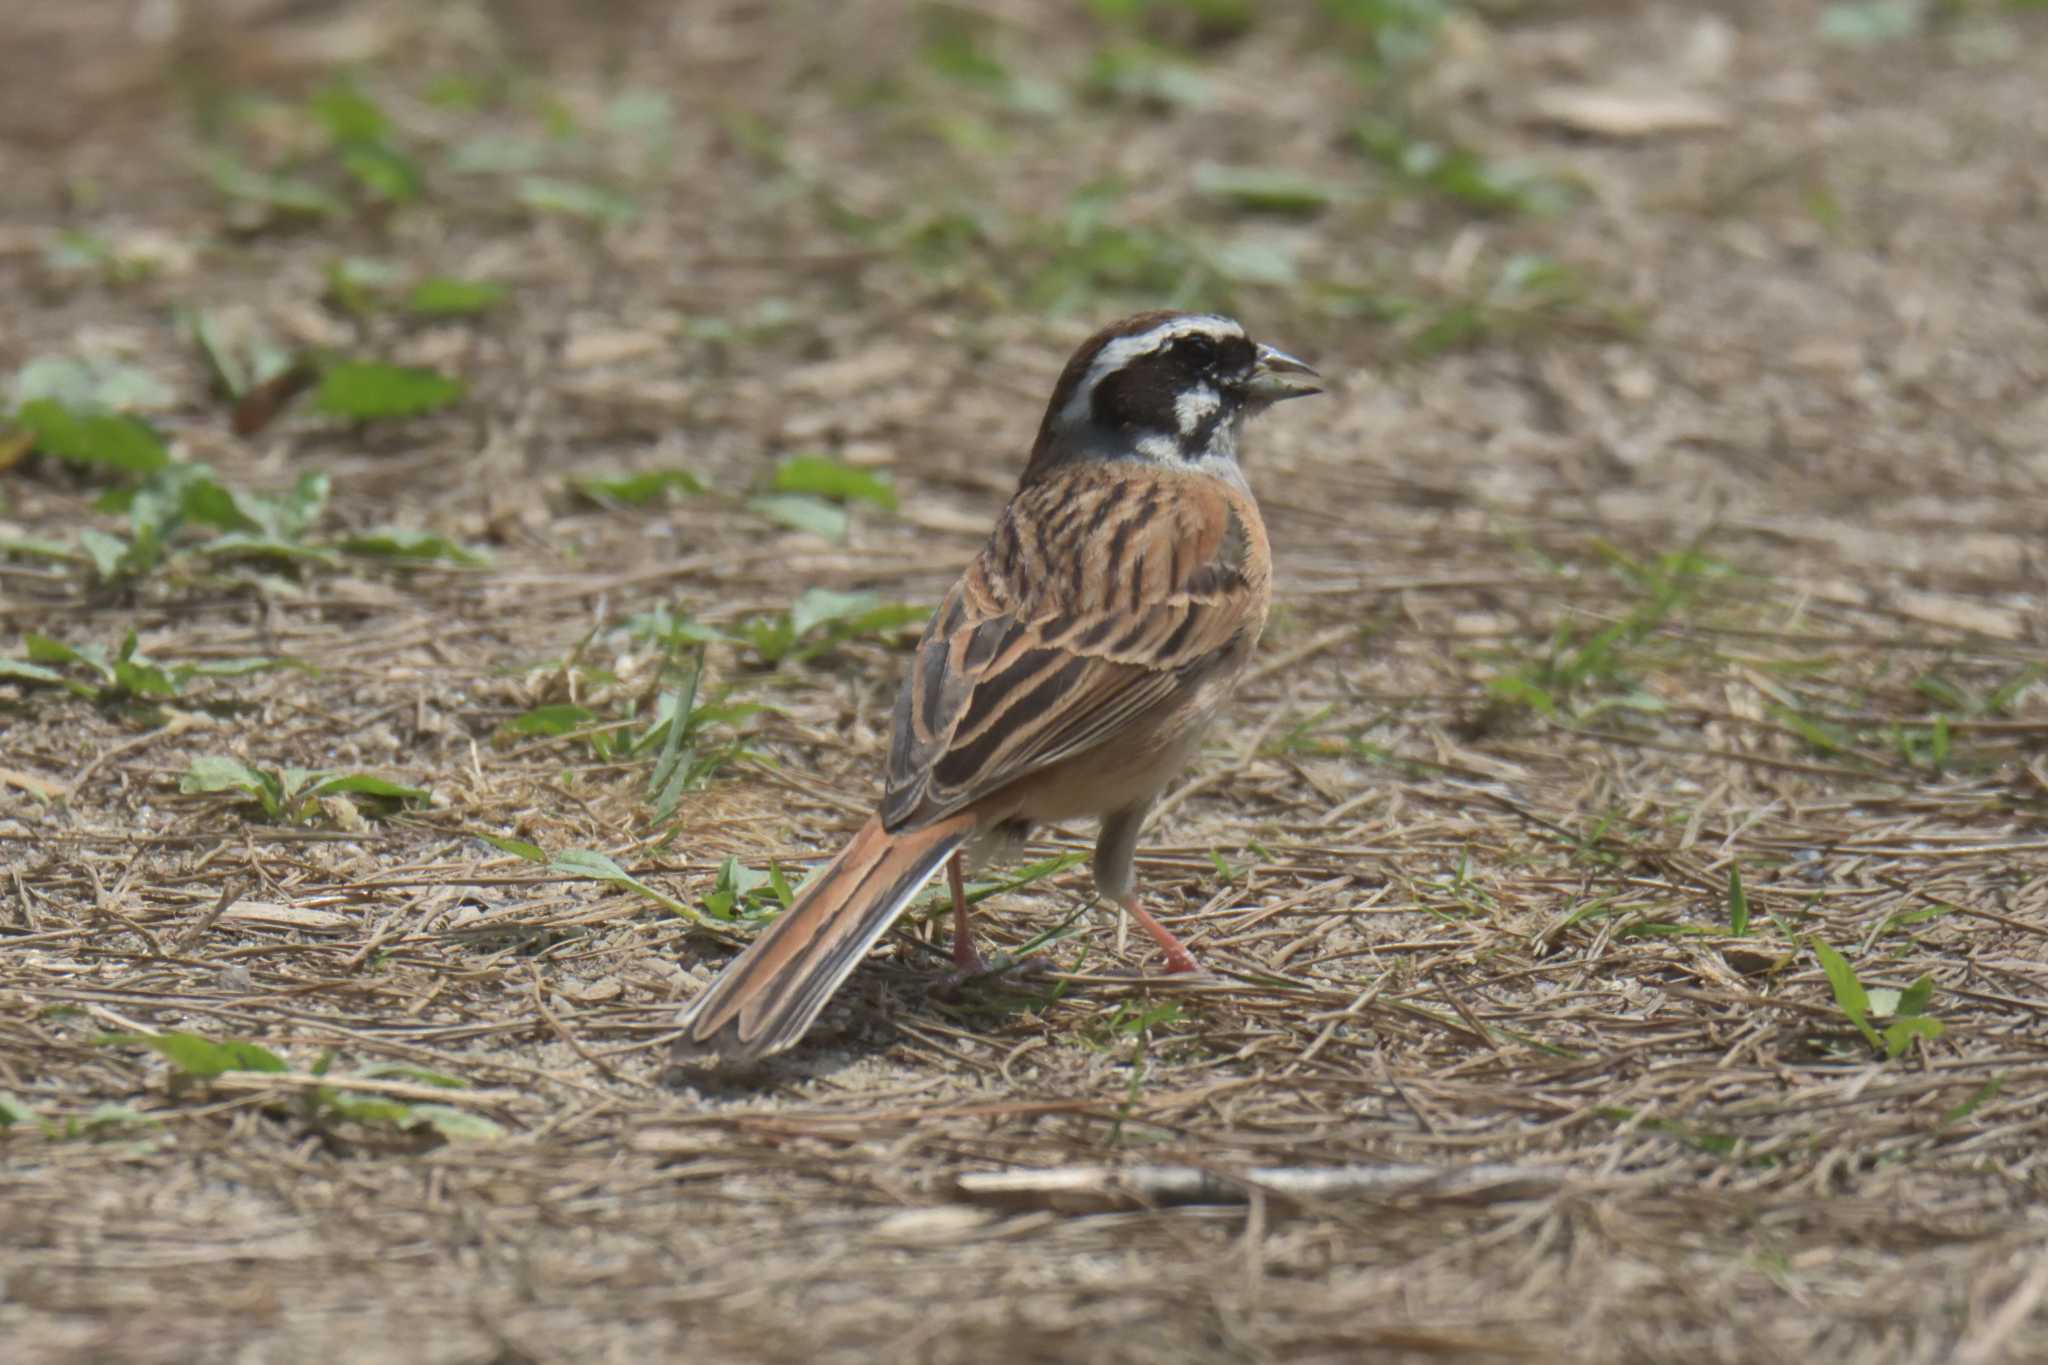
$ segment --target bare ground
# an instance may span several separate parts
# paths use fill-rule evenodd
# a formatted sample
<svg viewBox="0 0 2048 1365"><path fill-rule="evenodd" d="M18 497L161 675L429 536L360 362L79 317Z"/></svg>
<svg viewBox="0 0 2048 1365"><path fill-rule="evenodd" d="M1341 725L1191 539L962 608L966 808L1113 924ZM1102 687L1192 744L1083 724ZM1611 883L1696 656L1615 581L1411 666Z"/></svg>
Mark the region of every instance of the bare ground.
<svg viewBox="0 0 2048 1365"><path fill-rule="evenodd" d="M490 549L488 566L224 567L191 551L124 592L48 557L0 561L0 651L20 659L30 632L191 662L288 655L315 668L209 681L149 707L0 683L0 1096L0 1338L11 1361L1126 1360L2032 1361L2048 1358L2048 681L2048 169L2048 16L2032 6L1946 5L1882 43L1825 37L1855 5L1539 5L1458 12L1401 91L1360 73L1361 37L1310 7L1261 9L1247 34L1220 36L1164 5L1149 32L1191 46L1205 99L1162 106L1088 94L1104 27L1050 6L606 6L598 23L544 7L179 7L9 17L8 90L63 68L79 96L0 104L12 148L0 184L1 372L50 354L119 358L163 381L156 425L229 481L271 491L316 468L335 486L323 535L397 522ZM1140 863L1153 897L1222 978L1195 988L1144 979L1146 945L1092 911L1051 944L1052 981L942 993L927 921L875 956L801 1049L751 1081L668 1073L666 1022L748 926L712 935L632 891L539 868L474 836L601 850L695 907L729 854L752 868L820 856L869 802L903 644L869 637L775 668L714 644L706 684L764 704L739 755L657 824L641 756L504 728L542 702L622 715L655 687L661 658L625 624L659 606L725 631L822 587L933 601L1003 499L1064 351L1099 320L1182 287L1322 365L1334 395L1275 414L1257 433L1252 472L1279 552L1283 607L1234 717L1157 824ZM359 76L433 167L488 132L540 142L542 171L630 192L637 212L613 224L544 212L506 170L432 171L420 202L297 225L224 204L191 162L210 136L269 166L307 159L301 103L336 63L372 57ZM180 317L198 307L301 346L436 365L470 384L462 404L412 422L352 426L299 407L251 438L233 434ZM1497 161L1530 158L1570 192L1558 212L1497 214L1359 155L1351 128L1393 108ZM374 773L433 790L432 807L392 816L331 800L294 825L178 784L194 758ZM743 499L782 453L821 450L892 474L901 510L856 506L843 544L765 521ZM483 320L430 323L336 304L329 267L353 255L510 286ZM1193 1166L1218 1180L1209 1203L987 1194L973 1176L1064 1167ZM90 508L104 482L35 456L0 473L0 531L14 539L124 524ZM498 1133L465 1141L309 1104L325 1055L365 1098L434 1098L412 1067L468 1083L439 1097ZM1924 976L1939 1029L1887 1060L1848 1019L1814 943L1836 948L1883 1010ZM159 1055L103 1037L170 1030L263 1044L291 1069L182 1082ZM1085 905L1079 869L985 904L991 936L1017 948ZM1198 162L1282 169L1332 195L1280 217L1201 188ZM646 506L593 505L569 476L680 466L713 490ZM1621 127L1563 129L1546 90L1624 89ZM1135 245L1098 241L1068 204L1109 175ZM1246 1172L1351 1167L1357 1188L1318 1196ZM1200 267L1219 245L1284 256L1292 279ZM72 228L147 269L82 268L52 248ZM671 116L635 122L608 99L665 91ZM1650 126L1673 91L1710 127ZM453 76L487 87L481 102L429 96Z"/></svg>

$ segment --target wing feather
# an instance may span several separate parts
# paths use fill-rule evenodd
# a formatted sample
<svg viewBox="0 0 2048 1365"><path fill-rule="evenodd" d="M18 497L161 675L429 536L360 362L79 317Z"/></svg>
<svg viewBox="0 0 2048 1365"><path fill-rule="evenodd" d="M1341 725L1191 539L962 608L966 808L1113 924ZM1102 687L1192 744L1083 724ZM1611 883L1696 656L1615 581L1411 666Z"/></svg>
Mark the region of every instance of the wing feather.
<svg viewBox="0 0 2048 1365"><path fill-rule="evenodd" d="M1126 468L1085 468L1025 487L1006 509L987 545L934 615L898 701L883 821L893 831L943 818L1020 779L1086 751L1177 703L1192 678L1255 641L1264 624L1267 585L1252 544L1263 533L1246 496L1215 479L1173 474L1132 479Z"/></svg>

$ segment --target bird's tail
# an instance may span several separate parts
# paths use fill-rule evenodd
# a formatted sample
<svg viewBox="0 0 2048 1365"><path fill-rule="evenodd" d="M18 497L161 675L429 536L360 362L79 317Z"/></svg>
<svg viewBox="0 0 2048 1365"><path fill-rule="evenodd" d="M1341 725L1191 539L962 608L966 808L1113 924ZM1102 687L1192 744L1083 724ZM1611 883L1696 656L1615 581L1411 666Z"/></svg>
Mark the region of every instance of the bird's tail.
<svg viewBox="0 0 2048 1365"><path fill-rule="evenodd" d="M707 1057L729 1062L747 1062L784 1049L797 1042L868 950L945 861L973 833L974 817L963 815L903 834L887 833L878 817L871 818L832 862L806 882L792 903L692 1002L678 1021L683 1033L674 1046L679 1060Z"/></svg>

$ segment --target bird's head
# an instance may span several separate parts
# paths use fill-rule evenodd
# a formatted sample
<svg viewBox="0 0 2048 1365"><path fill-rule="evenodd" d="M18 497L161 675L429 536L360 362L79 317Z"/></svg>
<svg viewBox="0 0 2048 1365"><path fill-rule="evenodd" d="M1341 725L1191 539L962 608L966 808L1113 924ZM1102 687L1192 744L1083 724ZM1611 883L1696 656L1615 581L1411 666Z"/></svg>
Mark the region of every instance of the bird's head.
<svg viewBox="0 0 2048 1365"><path fill-rule="evenodd" d="M1252 340L1236 320L1212 314L1153 312L1129 317L1102 330L1081 345L1063 371L1044 418L1025 477L1027 483L1064 464L1089 459L1137 459L1235 477L1238 440L1245 418L1280 400L1322 392L1318 372L1296 358Z"/></svg>

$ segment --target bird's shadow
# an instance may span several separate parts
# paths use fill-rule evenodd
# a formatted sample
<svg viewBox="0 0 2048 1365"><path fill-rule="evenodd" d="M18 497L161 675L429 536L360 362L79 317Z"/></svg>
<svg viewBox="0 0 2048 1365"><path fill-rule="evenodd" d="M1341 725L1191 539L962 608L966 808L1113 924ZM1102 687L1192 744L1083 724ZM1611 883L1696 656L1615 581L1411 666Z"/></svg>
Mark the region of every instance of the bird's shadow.
<svg viewBox="0 0 2048 1365"><path fill-rule="evenodd" d="M951 970L875 960L863 964L801 1041L787 1051L747 1062L733 1063L711 1058L677 1058L661 1074L662 1083L672 1089L689 1088L706 1097L737 1097L800 1082L822 1079L882 1057L913 1036L892 1021L947 1021L994 1033L1006 1021L1044 1009L1075 989L1072 983L1047 974L1055 969L1049 959L1035 956L1016 961L1000 961L995 970L963 979ZM944 949L919 943L942 963L951 962Z"/></svg>

